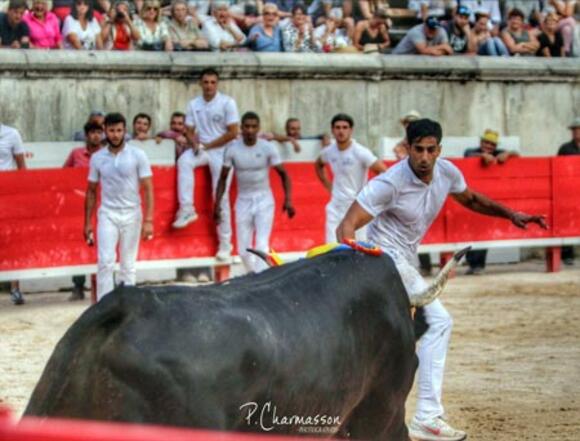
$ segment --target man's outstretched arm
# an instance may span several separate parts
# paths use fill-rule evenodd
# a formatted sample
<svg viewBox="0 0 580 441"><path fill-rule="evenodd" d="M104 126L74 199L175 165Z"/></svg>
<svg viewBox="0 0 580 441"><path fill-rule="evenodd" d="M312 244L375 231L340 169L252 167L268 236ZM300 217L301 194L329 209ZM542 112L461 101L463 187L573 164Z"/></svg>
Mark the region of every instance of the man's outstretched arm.
<svg viewBox="0 0 580 441"><path fill-rule="evenodd" d="M350 207L344 218L339 225L336 231L338 242L341 242L345 239L355 239L355 232L370 222L374 217L361 207L360 205L356 200Z"/></svg>
<svg viewBox="0 0 580 441"><path fill-rule="evenodd" d="M525 229L528 223L535 223L544 229L548 229L545 220L545 216L541 215L531 215L524 213L515 211L487 197L480 193L472 191L468 188L463 192L450 195L462 205L471 210L486 215L508 219L517 227Z"/></svg>

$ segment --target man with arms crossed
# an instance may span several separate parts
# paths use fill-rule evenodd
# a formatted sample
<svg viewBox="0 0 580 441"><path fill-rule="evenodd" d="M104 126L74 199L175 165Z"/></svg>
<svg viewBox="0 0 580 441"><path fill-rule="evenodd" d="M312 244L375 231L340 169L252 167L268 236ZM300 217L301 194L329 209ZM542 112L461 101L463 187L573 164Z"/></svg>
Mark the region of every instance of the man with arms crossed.
<svg viewBox="0 0 580 441"><path fill-rule="evenodd" d="M147 240L153 238L153 192L152 173L148 158L142 150L125 141L126 123L125 117L117 112L106 115L104 125L108 145L91 156L85 205L85 216L84 237L89 245L93 244L94 238L91 220L95 209L98 183L101 183L101 205L98 212L97 240L98 244L97 298L99 302L103 297L114 289L113 275L116 258L116 250L119 243L120 257L119 283L134 285L136 280L135 264L137 257L140 237ZM140 187L144 187L145 203L145 215L144 220L141 209Z"/></svg>
<svg viewBox="0 0 580 441"><path fill-rule="evenodd" d="M315 163L316 174L324 186L331 194L331 200L326 206L326 218L325 239L327 243L336 242L336 228L355 199L358 193L367 182L369 168L375 173L380 174L386 170L386 166L367 148L357 143L352 137L354 123L352 118L345 114L336 114L331 121L331 127L335 142L324 148ZM324 167L328 163L333 173L333 183L329 180ZM362 230L358 230L356 239L364 239Z"/></svg>
<svg viewBox="0 0 580 441"><path fill-rule="evenodd" d="M426 283L411 263L421 240L442 207L449 193L458 202L473 211L492 216L506 218L519 228L526 228L527 223L535 223L546 229L544 216L532 215L514 211L468 188L461 172L451 162L438 158L441 152L442 129L439 123L426 119L422 119L410 123L407 129L407 138L410 145L409 157L392 166L387 172L369 182L361 191L337 230L338 239L353 238L356 230L371 222L368 231L369 240L379 246L393 258L409 296L412 297L427 287ZM453 429L443 418L442 391L444 367L453 321L439 299L424 307L425 317L429 327L419 343L418 393L416 413L410 425L410 436L422 440L463 440L466 436L465 432Z"/></svg>
<svg viewBox="0 0 580 441"><path fill-rule="evenodd" d="M255 232L255 249L267 253L269 249L269 240L273 224L275 204L269 180L270 167L274 167L280 176L283 185L285 196L283 207L289 218L293 218L295 211L291 202L291 187L290 180L283 165L278 151L272 144L258 137L260 126L259 116L253 112L246 112L242 118L242 139L237 140L226 149L223 165L217 189L215 205L215 212L216 223L220 224L221 203L227 184L230 168L234 168L237 180L238 192L236 203L236 227L238 247L238 251L245 267L248 272L257 272L267 268L264 263L247 252L247 248L252 246L252 239Z"/></svg>
<svg viewBox="0 0 580 441"><path fill-rule="evenodd" d="M202 71L200 78L202 94L189 102L186 113L186 133L189 140L195 147L184 152L178 160L178 189L179 209L173 224L173 228L184 228L198 218L194 205L194 169L199 166L209 165L212 178L212 190L214 197L222 168L225 148L238 136L239 124L239 116L236 103L232 98L219 92L218 87L219 75L214 69L209 68ZM231 217L228 193L221 205L222 221L217 228L219 243L218 251L215 257L219 260L227 260L231 253ZM227 183L228 190L231 177Z"/></svg>

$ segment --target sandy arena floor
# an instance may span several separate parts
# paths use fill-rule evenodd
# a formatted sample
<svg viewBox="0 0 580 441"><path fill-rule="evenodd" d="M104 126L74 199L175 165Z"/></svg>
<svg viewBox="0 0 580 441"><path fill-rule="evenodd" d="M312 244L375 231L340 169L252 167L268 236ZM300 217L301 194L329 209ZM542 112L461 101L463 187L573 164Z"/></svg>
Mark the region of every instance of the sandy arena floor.
<svg viewBox="0 0 580 441"><path fill-rule="evenodd" d="M580 264L556 274L543 273L543 261L525 264L494 266L485 275L468 277L462 275L452 280L443 296L444 302L454 317L455 323L447 369L444 398L449 421L468 432L471 440L491 441L506 440L580 440ZM29 294L26 306L12 307L7 295L0 295L0 404L9 404L17 414L23 411L29 396L54 346L68 327L89 304L66 302L67 293ZM411 410L415 402L412 393L408 405Z"/></svg>

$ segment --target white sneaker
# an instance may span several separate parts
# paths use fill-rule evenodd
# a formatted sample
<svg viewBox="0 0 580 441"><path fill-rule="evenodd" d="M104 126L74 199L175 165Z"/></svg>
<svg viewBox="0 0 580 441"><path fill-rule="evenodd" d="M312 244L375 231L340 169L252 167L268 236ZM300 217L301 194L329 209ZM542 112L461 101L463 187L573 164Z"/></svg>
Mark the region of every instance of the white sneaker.
<svg viewBox="0 0 580 441"><path fill-rule="evenodd" d="M467 438L467 436L465 432L454 429L440 417L437 417L429 420L419 421L415 416L409 426L409 434L413 439L431 441L461 441Z"/></svg>
<svg viewBox="0 0 580 441"><path fill-rule="evenodd" d="M177 214L176 218L172 225L173 228L179 229L184 228L191 223L197 220L199 215L194 211L183 212L180 210Z"/></svg>
<svg viewBox="0 0 580 441"><path fill-rule="evenodd" d="M218 251L216 255L216 259L220 261L225 261L230 259L231 257L231 245L227 244L228 245L220 245Z"/></svg>

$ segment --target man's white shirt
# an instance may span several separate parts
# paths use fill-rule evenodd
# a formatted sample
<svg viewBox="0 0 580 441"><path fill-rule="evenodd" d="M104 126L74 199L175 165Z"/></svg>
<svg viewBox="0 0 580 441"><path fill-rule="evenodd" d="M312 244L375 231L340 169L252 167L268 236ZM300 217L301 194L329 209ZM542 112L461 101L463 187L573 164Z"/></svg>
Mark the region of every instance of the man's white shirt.
<svg viewBox="0 0 580 441"><path fill-rule="evenodd" d="M329 165L333 173L332 194L332 200L341 203L348 204L352 203L367 181L369 168L373 163L377 161L377 157L367 148L352 140L351 145L346 149L341 151L335 142L322 149L320 156L322 162Z"/></svg>
<svg viewBox="0 0 580 441"><path fill-rule="evenodd" d="M276 147L269 142L259 138L254 146L247 146L242 139L237 139L226 149L224 159L224 166L229 167L234 167L237 180L238 192L239 196L253 195L262 192L270 192L269 171L271 167L279 165L282 163L281 157Z"/></svg>
<svg viewBox="0 0 580 441"><path fill-rule="evenodd" d="M401 161L368 183L358 195L357 200L361 207L375 218L370 224L368 230L368 239L385 250L390 250L400 254L410 262L414 260L419 244L444 204L448 194L462 193L467 187L465 180L461 172L454 164L444 159L438 159L434 167L433 178L430 184L425 184L413 173L408 158Z"/></svg>
<svg viewBox="0 0 580 441"><path fill-rule="evenodd" d="M101 184L101 206L110 209L135 209L141 206L140 189L140 179L151 177L152 173L149 161L144 151L130 143L126 143L122 150L115 155L109 151L108 147L102 149L91 156L88 181Z"/></svg>
<svg viewBox="0 0 580 441"><path fill-rule="evenodd" d="M187 126L195 128L201 143L204 144L209 143L222 136L227 132L227 126L233 124L237 124L240 120L237 106L233 98L218 92L211 101L207 102L201 95L190 101L187 106L185 124ZM222 149L212 149L208 152L219 151Z"/></svg>
<svg viewBox="0 0 580 441"><path fill-rule="evenodd" d="M21 137L18 131L14 128L0 124L0 171L16 170L17 166L14 156L25 153Z"/></svg>

